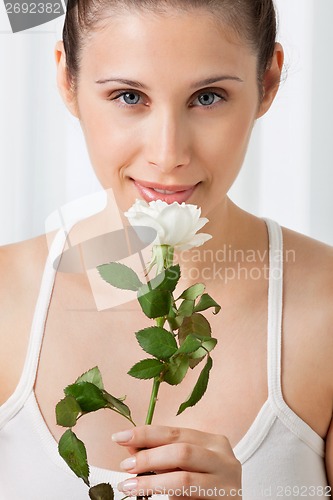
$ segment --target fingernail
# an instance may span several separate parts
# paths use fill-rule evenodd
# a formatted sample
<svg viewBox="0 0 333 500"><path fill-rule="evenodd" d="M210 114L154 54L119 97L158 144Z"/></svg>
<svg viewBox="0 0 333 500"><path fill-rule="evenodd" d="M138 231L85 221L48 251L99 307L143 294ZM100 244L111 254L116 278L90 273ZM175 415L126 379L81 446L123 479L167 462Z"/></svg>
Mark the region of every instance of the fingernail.
<svg viewBox="0 0 333 500"><path fill-rule="evenodd" d="M124 471L133 469L136 465L136 458L134 457L129 457L121 462L120 465L121 469L126 470Z"/></svg>
<svg viewBox="0 0 333 500"><path fill-rule="evenodd" d="M123 431L113 434L112 436L112 440L115 442L119 443L124 442L124 443L130 440L133 436L133 431L131 430L125 430L127 431Z"/></svg>
<svg viewBox="0 0 333 500"><path fill-rule="evenodd" d="M132 479L119 483L117 487L119 491L126 492L130 491L134 492L136 490L138 482L136 479Z"/></svg>

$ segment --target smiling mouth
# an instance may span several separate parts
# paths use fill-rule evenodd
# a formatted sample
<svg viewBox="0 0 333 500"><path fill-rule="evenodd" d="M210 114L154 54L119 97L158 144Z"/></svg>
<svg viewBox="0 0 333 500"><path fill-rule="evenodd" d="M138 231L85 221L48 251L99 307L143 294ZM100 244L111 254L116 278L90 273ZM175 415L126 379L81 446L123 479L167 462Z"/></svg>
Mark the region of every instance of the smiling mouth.
<svg viewBox="0 0 333 500"><path fill-rule="evenodd" d="M158 193L165 194L174 194L179 191L173 191L164 190L153 188L152 189ZM182 190L180 191L181 193L182 191Z"/></svg>
<svg viewBox="0 0 333 500"><path fill-rule="evenodd" d="M163 201L169 204L174 203L172 202L184 203L188 200L195 190L199 183L192 185L169 185L167 186L155 183L132 179L133 182L136 188L144 200L147 202L159 200Z"/></svg>

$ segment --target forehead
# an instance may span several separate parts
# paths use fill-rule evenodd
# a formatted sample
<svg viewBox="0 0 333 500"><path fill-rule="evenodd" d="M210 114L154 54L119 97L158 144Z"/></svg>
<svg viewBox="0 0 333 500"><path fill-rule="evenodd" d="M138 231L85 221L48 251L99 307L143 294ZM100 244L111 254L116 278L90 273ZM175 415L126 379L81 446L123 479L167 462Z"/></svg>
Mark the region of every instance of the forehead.
<svg viewBox="0 0 333 500"><path fill-rule="evenodd" d="M144 78L148 73L169 78L188 75L191 81L193 73L220 71L227 73L234 73L242 79L248 71L255 72L256 64L256 58L247 44L229 27L214 15L203 9L195 9L189 12L171 9L167 12L162 14L135 11L117 14L104 20L100 28L93 32L89 41L82 50L81 69L88 71L99 78L108 76L108 71L135 74L137 78Z"/></svg>

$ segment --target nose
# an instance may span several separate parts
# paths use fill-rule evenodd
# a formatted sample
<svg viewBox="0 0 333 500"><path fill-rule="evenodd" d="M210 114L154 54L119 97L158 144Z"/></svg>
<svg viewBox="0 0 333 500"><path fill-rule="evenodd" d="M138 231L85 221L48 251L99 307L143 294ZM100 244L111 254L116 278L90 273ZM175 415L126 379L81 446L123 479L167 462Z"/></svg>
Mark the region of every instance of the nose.
<svg viewBox="0 0 333 500"><path fill-rule="evenodd" d="M150 112L149 123L147 126L146 143L146 160L149 164L157 167L162 173L169 173L174 169L179 167L188 165L190 161L190 124L186 123L186 118L179 112L168 109L161 109Z"/></svg>

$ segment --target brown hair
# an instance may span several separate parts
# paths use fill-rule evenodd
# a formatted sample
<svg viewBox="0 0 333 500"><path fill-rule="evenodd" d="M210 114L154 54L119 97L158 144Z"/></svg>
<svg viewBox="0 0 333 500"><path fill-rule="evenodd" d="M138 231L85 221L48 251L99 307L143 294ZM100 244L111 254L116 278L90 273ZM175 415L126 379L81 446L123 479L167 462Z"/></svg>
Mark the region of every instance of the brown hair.
<svg viewBox="0 0 333 500"><path fill-rule="evenodd" d="M169 7L178 8L187 11L197 8L202 8L208 11L223 21L229 26L243 39L247 41L257 55L258 59L257 70L259 89L260 95L262 91L262 81L265 71L269 67L274 52L277 30L276 14L273 0L68 0L67 9L63 31L63 39L66 56L68 78L75 90L80 66L80 57L82 48L89 38L89 34L97 30L101 23L110 16L127 9L129 12L135 10L149 11L159 13L165 13Z"/></svg>

